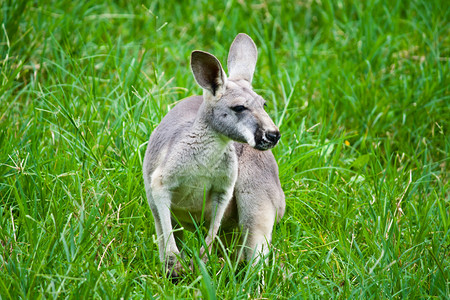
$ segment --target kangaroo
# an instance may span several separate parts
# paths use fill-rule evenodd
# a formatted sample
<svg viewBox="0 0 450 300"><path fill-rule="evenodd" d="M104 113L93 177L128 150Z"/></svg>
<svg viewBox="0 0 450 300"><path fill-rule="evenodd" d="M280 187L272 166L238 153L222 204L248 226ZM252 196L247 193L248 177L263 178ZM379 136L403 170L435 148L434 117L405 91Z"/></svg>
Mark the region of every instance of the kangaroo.
<svg viewBox="0 0 450 300"><path fill-rule="evenodd" d="M143 164L143 176L147 198L154 218L161 261L172 276L177 277L183 269L177 258L180 254L175 235L182 234L181 229L194 229L193 222L204 220L208 231L205 241L207 249L202 248L200 252L210 251L220 227L222 232L240 231L243 237L244 256L247 261L258 260L260 256L267 254L274 224L283 217L285 209L285 197L280 184L277 164L271 151L265 151L275 146L280 138L280 132L264 109L265 100L252 90L251 84L257 60L257 49L255 43L247 34L239 33L231 45L227 61L229 77L227 77L218 59L210 53L196 50L191 53L191 69L196 81L203 89L203 96L192 96L181 101L165 116L150 137ZM173 231L176 226L182 226L180 230ZM202 259L207 260L205 254Z"/></svg>

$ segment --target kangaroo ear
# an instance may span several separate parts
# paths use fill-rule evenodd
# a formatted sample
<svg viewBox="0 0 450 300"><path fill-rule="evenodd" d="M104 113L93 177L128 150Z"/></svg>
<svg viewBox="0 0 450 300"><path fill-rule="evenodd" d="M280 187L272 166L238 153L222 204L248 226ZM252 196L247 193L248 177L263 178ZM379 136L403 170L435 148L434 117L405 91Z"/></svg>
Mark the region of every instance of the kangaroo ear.
<svg viewBox="0 0 450 300"><path fill-rule="evenodd" d="M197 50L191 53L191 68L196 81L202 88L207 90L211 92L214 96L220 91L224 88L226 80L226 76L221 65L219 61L216 57L209 53Z"/></svg>
<svg viewBox="0 0 450 300"><path fill-rule="evenodd" d="M236 37L231 45L228 57L227 63L230 79L234 79L237 80L242 79L247 80L250 84L252 81L253 75L255 68L258 54L256 46L252 39L247 35L243 33L239 33Z"/></svg>

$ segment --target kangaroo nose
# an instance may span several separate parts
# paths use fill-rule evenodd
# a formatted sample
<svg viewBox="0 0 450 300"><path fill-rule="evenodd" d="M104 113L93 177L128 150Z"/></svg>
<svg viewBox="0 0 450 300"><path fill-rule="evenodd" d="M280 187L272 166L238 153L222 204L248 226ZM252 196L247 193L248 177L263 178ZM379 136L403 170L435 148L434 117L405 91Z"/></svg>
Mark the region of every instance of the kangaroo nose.
<svg viewBox="0 0 450 300"><path fill-rule="evenodd" d="M281 136L279 131L271 131L270 133L270 131L266 133L266 138L271 142L275 144L276 143L277 143L280 138L280 136Z"/></svg>

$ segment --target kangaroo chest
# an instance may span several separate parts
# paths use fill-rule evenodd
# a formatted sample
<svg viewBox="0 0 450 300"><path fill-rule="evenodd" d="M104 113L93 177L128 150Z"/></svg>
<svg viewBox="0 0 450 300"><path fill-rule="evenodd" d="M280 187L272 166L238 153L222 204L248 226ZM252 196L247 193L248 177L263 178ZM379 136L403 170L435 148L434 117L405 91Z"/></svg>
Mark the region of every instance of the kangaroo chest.
<svg viewBox="0 0 450 300"><path fill-rule="evenodd" d="M199 222L204 221L209 222L212 215L214 197L219 199L225 194L231 195L235 183L237 171L237 159L232 148L214 160L203 161L204 156L198 156L192 157L181 166L173 179L171 191L172 195L171 210L174 217L185 226L193 221Z"/></svg>

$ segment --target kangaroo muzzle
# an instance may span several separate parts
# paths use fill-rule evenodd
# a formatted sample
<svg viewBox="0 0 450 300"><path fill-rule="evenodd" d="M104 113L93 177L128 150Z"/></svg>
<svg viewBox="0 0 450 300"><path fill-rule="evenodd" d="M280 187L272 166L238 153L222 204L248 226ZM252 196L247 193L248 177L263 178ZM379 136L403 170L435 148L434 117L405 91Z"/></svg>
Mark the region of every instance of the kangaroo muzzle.
<svg viewBox="0 0 450 300"><path fill-rule="evenodd" d="M272 148L276 145L279 140L281 136L280 131L276 128L277 129L267 130L262 130L258 129L255 134L255 149L264 151Z"/></svg>

